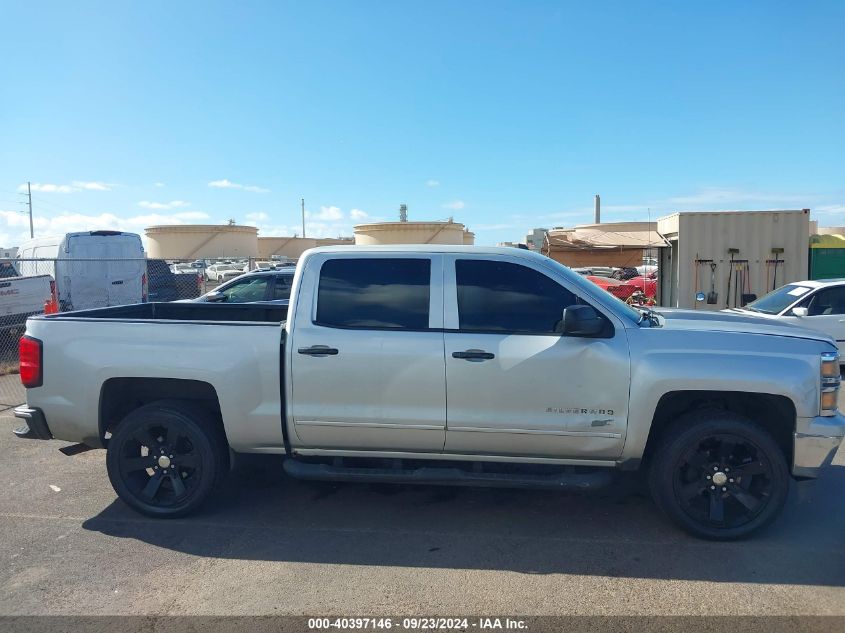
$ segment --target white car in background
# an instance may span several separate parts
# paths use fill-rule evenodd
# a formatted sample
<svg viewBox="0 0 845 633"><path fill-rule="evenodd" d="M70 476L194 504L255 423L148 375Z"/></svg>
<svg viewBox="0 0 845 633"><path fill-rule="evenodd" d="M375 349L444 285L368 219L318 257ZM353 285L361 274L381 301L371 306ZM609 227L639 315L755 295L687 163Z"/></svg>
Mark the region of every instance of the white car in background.
<svg viewBox="0 0 845 633"><path fill-rule="evenodd" d="M835 339L840 351L841 362L845 363L845 279L838 279L801 281L784 285L761 298L748 304L742 308L733 308L725 311L753 315L773 319L829 334Z"/></svg>
<svg viewBox="0 0 845 633"><path fill-rule="evenodd" d="M206 268L205 270L206 280L213 281L224 282L243 274L243 270L238 270L233 264L215 264Z"/></svg>

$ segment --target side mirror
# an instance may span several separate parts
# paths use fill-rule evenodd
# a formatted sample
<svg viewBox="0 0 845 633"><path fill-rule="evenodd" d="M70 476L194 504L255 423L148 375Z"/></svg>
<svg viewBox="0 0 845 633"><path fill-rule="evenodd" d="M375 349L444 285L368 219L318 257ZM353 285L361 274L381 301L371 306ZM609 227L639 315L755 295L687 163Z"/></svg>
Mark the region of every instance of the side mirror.
<svg viewBox="0 0 845 633"><path fill-rule="evenodd" d="M206 302L221 302L226 300L226 296L221 292L216 291L212 291L206 295Z"/></svg>
<svg viewBox="0 0 845 633"><path fill-rule="evenodd" d="M792 309L792 315L796 317L806 317L808 314L808 307L796 307Z"/></svg>
<svg viewBox="0 0 845 633"><path fill-rule="evenodd" d="M577 336L593 336L599 334L603 330L604 326L603 320L592 306L582 305L574 305L568 307L563 310L562 325L562 332L564 335Z"/></svg>
<svg viewBox="0 0 845 633"><path fill-rule="evenodd" d="M705 293L701 292L698 292L695 296L695 301L697 302L701 302L705 301L706 297Z"/></svg>

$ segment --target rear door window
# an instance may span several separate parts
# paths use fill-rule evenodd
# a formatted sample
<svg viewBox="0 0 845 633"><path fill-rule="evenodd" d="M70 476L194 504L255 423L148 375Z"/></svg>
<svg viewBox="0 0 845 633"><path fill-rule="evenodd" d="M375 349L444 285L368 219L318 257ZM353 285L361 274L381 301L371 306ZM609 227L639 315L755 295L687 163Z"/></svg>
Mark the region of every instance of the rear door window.
<svg viewBox="0 0 845 633"><path fill-rule="evenodd" d="M429 322L430 277L431 263L429 259L371 258L340 258L326 261L321 268L318 291L316 323L323 326L358 329L396 329L423 330L428 328Z"/></svg>
<svg viewBox="0 0 845 633"><path fill-rule="evenodd" d="M249 279L245 279L228 287L220 292L226 297L224 301L228 303L244 303L264 301L267 293L268 284L270 280L265 276Z"/></svg>

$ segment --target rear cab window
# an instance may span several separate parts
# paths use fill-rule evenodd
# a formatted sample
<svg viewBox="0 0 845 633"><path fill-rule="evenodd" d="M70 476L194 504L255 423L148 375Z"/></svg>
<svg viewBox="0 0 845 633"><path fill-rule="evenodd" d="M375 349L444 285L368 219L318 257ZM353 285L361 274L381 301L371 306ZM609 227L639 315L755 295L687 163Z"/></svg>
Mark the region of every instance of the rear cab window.
<svg viewBox="0 0 845 633"><path fill-rule="evenodd" d="M420 331L429 329L429 311L431 296L431 260L427 258L380 257L376 258L338 258L325 261L320 270L314 323L321 326L348 329L408 330Z"/></svg>

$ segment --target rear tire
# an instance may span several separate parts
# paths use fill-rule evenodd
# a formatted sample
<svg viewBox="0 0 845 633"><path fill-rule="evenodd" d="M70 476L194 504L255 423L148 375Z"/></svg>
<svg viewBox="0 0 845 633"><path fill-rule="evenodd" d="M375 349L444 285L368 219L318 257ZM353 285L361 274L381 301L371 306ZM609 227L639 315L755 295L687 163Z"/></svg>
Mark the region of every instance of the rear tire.
<svg viewBox="0 0 845 633"><path fill-rule="evenodd" d="M120 422L109 441L106 461L109 478L117 495L132 508L145 515L161 518L183 517L199 508L222 481L228 471L229 454L224 434L210 414L194 404L180 401L159 401L141 407L131 412Z"/></svg>
<svg viewBox="0 0 845 633"><path fill-rule="evenodd" d="M649 471L649 485L654 502L673 522L694 536L714 540L729 540L745 538L773 521L783 508L788 493L790 477L784 454L771 435L762 427L741 415L723 410L703 410L684 415L671 425L662 436L653 454Z"/></svg>

